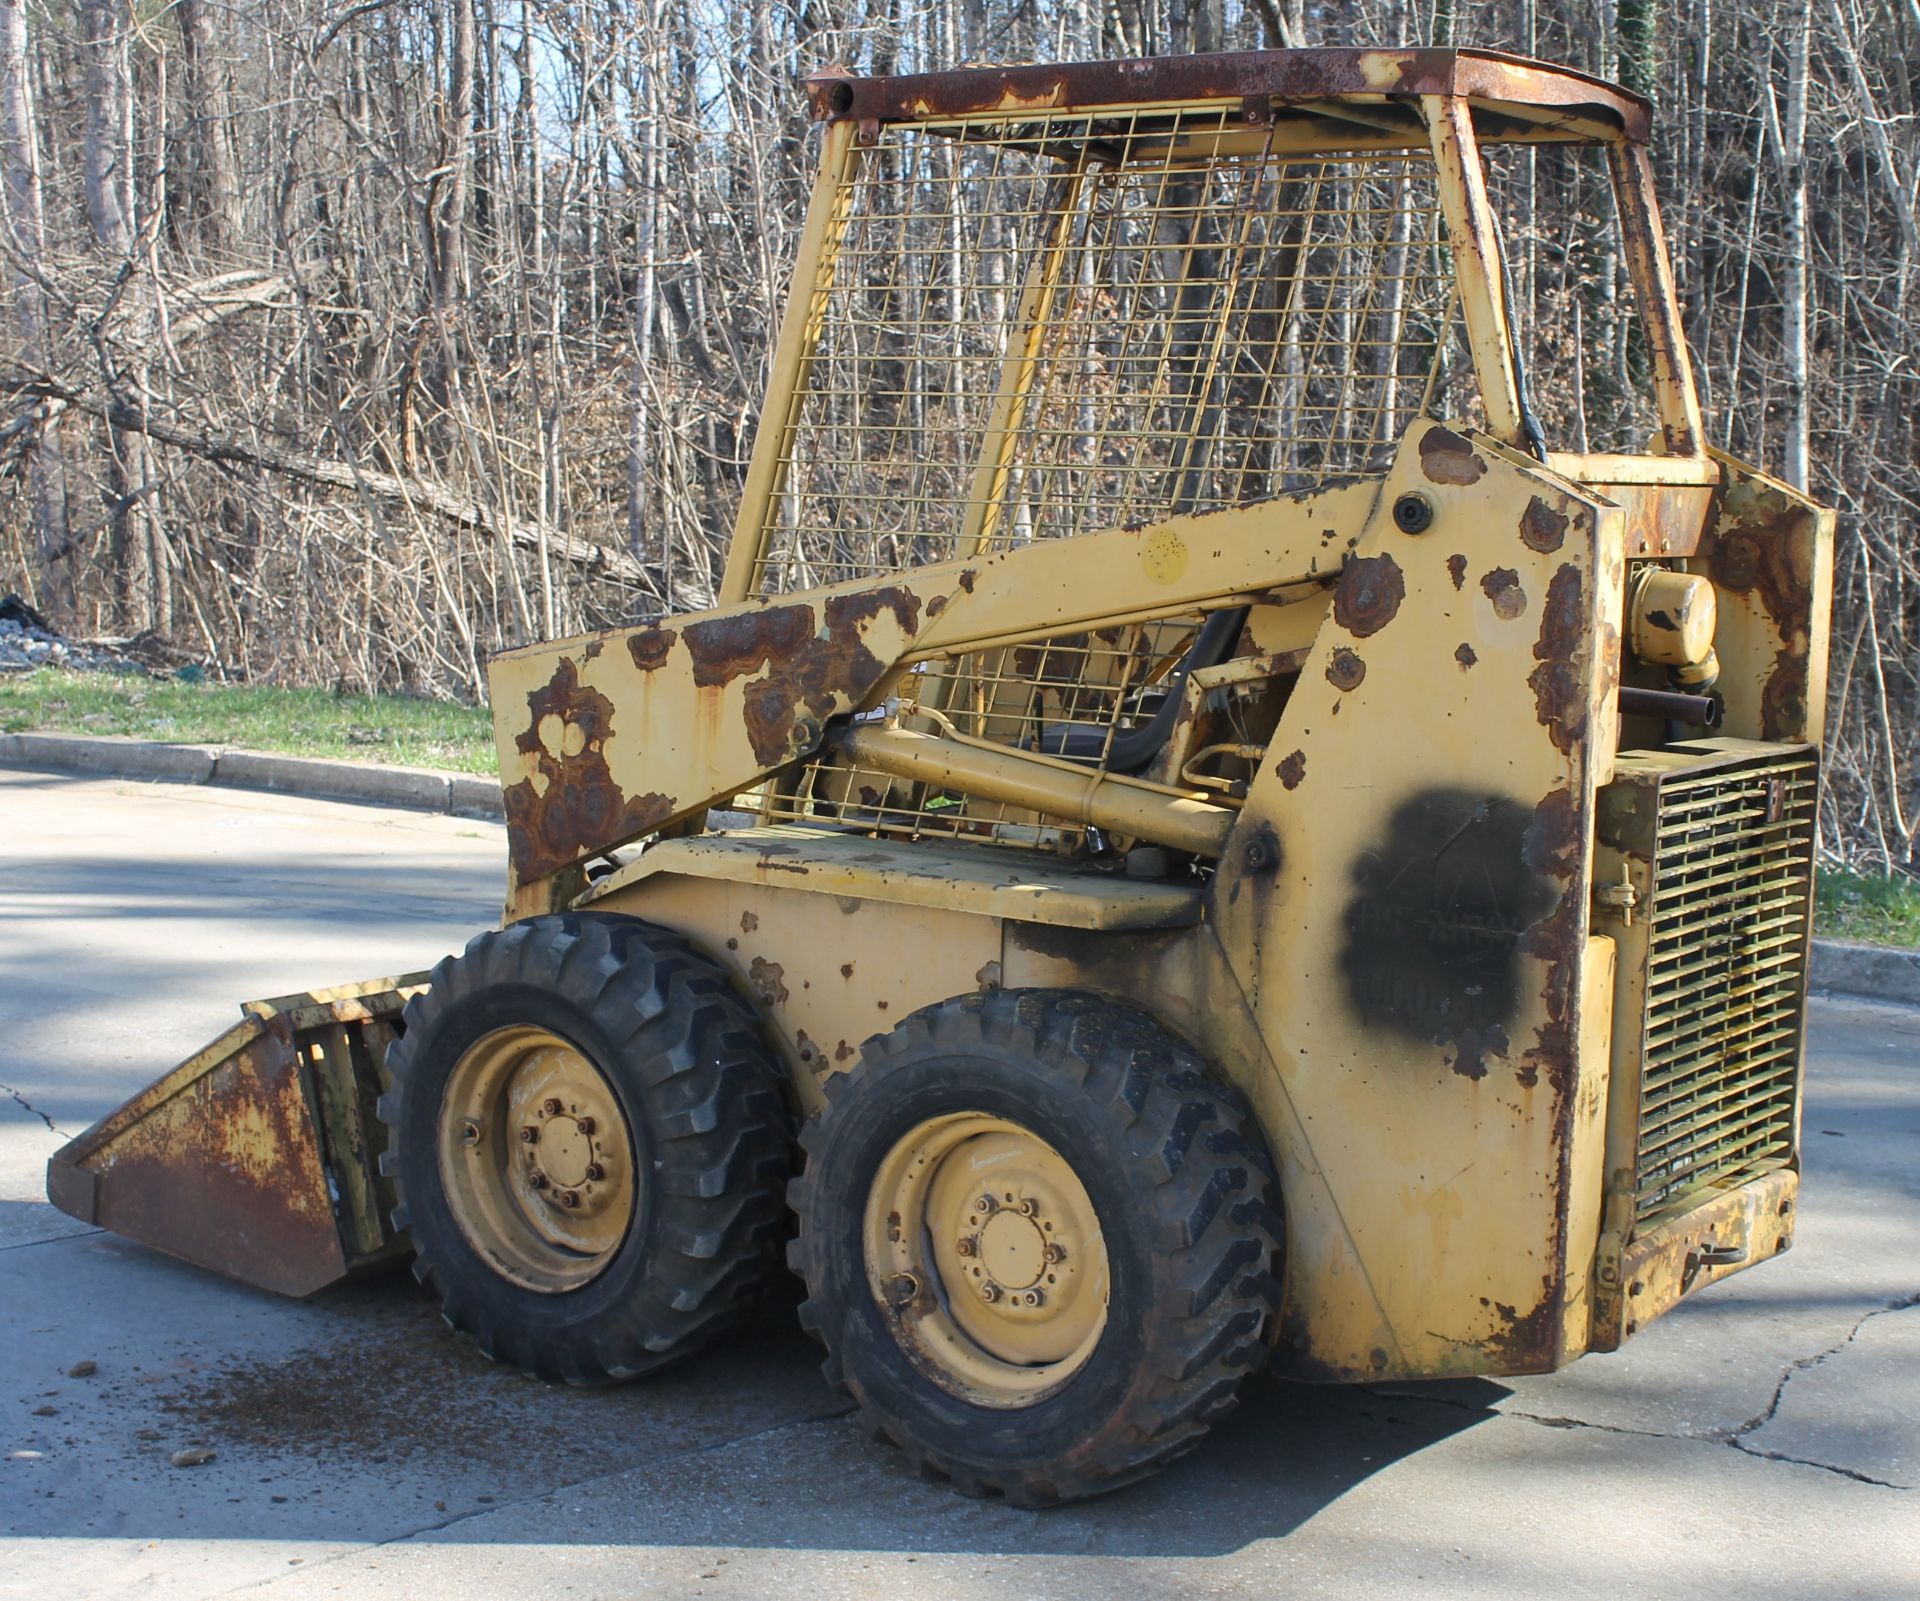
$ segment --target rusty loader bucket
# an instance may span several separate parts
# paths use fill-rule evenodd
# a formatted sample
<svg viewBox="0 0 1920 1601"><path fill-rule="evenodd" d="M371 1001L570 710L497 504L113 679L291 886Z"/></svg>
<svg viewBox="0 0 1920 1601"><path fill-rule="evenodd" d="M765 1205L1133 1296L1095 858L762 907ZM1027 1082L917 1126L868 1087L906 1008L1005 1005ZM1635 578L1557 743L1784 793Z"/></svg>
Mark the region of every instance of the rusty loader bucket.
<svg viewBox="0 0 1920 1601"><path fill-rule="evenodd" d="M66 1214L251 1284L291 1296L306 1296L367 1266L404 1255L409 1245L387 1222L393 1198L377 1169L386 1134L376 1112L384 1058L406 1000L426 986L426 974L244 1003L242 1021L57 1152L48 1162L48 1198Z"/></svg>

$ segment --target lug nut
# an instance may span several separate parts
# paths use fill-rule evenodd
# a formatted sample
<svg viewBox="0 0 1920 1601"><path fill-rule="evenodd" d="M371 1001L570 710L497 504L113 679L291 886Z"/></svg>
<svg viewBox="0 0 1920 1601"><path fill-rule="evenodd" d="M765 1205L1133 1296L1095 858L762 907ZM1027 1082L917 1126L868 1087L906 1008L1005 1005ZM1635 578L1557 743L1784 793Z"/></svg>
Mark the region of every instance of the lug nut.
<svg viewBox="0 0 1920 1601"><path fill-rule="evenodd" d="M569 1189L557 1192L557 1197L563 1207L571 1209L577 1208L580 1204L580 1197L577 1191Z"/></svg>
<svg viewBox="0 0 1920 1601"><path fill-rule="evenodd" d="M538 1143L539 1135L539 1129L531 1124L520 1127L519 1136L522 1143L533 1144Z"/></svg>
<svg viewBox="0 0 1920 1601"><path fill-rule="evenodd" d="M544 1101L542 1109L548 1116L559 1116L563 1110L562 1102L557 1098L550 1097Z"/></svg>
<svg viewBox="0 0 1920 1601"><path fill-rule="evenodd" d="M1024 1303L1031 1308L1036 1308L1042 1305L1044 1301L1044 1293L1037 1289L1031 1289L1024 1294Z"/></svg>
<svg viewBox="0 0 1920 1601"><path fill-rule="evenodd" d="M595 1120L590 1116L582 1116L577 1119L577 1126L580 1133L585 1136L591 1136L595 1131Z"/></svg>
<svg viewBox="0 0 1920 1601"><path fill-rule="evenodd" d="M605 1170L603 1165L597 1162L591 1162L586 1167L584 1177L588 1182L596 1182L605 1178Z"/></svg>
<svg viewBox="0 0 1920 1601"><path fill-rule="evenodd" d="M528 1182L531 1188L537 1191L544 1190L547 1186L549 1181L542 1171L535 1169L528 1176Z"/></svg>
<svg viewBox="0 0 1920 1601"><path fill-rule="evenodd" d="M989 1279L980 1285L980 1294L983 1300L989 1303L997 1302L1001 1295L1000 1287Z"/></svg>
<svg viewBox="0 0 1920 1601"><path fill-rule="evenodd" d="M1031 1198L1024 1198L1018 1202L1018 1209L1021 1214L1028 1217L1036 1216L1038 1210L1037 1205Z"/></svg>
<svg viewBox="0 0 1920 1601"><path fill-rule="evenodd" d="M956 1243L956 1253L963 1257L969 1257L975 1254L976 1248L974 1240L970 1237L962 1237Z"/></svg>
<svg viewBox="0 0 1920 1601"><path fill-rule="evenodd" d="M975 1204L974 1210L979 1213L990 1214L996 1209L998 1204L992 1194L984 1194Z"/></svg>
<svg viewBox="0 0 1920 1601"><path fill-rule="evenodd" d="M1057 1243L1049 1242L1045 1248L1044 1259L1050 1263L1057 1263L1063 1260L1065 1256L1064 1249Z"/></svg>

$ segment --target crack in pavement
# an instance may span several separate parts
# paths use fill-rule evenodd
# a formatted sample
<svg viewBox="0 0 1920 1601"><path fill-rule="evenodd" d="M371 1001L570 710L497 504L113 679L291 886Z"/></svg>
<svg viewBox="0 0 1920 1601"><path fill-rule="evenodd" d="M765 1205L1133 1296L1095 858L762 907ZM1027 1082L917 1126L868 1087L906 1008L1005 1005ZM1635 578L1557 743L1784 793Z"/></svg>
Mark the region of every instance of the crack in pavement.
<svg viewBox="0 0 1920 1601"><path fill-rule="evenodd" d="M13 1101L30 1114L41 1119L52 1133L65 1137L71 1137L56 1125L49 1115L32 1106L19 1091L7 1085L0 1084L0 1091L4 1091Z"/></svg>
<svg viewBox="0 0 1920 1601"><path fill-rule="evenodd" d="M555 1484L529 1495L449 1517L375 1541L358 1544L331 1557L302 1565L305 1572L314 1572L339 1561L355 1558L499 1513L577 1491L634 1472L650 1470L761 1439L788 1430L844 1418L857 1410L857 1404L850 1401L834 1409L777 1423L744 1434L626 1464L568 1482ZM281 1582L287 1575L278 1573L251 1580L218 1593L222 1595L237 1595Z"/></svg>
<svg viewBox="0 0 1920 1601"><path fill-rule="evenodd" d="M1766 1450L1746 1443L1745 1438L1773 1419L1793 1375L1816 1367L1852 1344L1864 1325L1876 1317L1920 1306L1920 1291L1906 1297L1874 1308L1859 1317L1842 1341L1812 1356L1795 1359L1782 1373L1766 1409L1729 1432L1687 1435L1567 1417L1536 1414L1518 1409L1496 1409L1439 1396L1361 1386L1363 1392L1383 1399L1439 1406L1489 1417L1510 1417L1550 1428L1591 1430L1597 1432L1692 1443L1722 1444L1754 1459L1811 1467L1866 1485L1909 1493L1914 1487L1881 1480L1850 1468Z"/></svg>
<svg viewBox="0 0 1920 1601"><path fill-rule="evenodd" d="M1841 1466L1793 1457L1747 1445L1744 1439L1774 1420L1790 1382L1796 1374L1813 1369L1852 1345L1865 1325L1874 1318L1920 1306L1920 1291L1869 1310L1856 1321L1842 1340L1815 1355L1796 1359L1783 1370L1766 1408L1759 1414L1738 1426L1724 1442L1745 1453L1760 1459L1788 1462L1819 1468L1863 1483L1899 1490L1910 1490L1912 1486L1900 1485L1878 1479Z"/></svg>

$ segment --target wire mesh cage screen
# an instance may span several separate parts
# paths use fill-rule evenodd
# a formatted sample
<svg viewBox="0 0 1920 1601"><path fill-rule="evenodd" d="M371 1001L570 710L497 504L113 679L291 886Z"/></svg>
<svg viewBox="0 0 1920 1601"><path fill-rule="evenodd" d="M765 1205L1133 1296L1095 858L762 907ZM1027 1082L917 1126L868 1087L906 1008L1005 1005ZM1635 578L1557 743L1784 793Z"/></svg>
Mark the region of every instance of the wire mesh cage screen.
<svg viewBox="0 0 1920 1601"><path fill-rule="evenodd" d="M994 647L923 664L902 683L893 710L922 730L997 744L1104 767L1115 736L1130 723L1152 714L1167 675L1193 640L1202 618L1179 615ZM1081 826L986 799L901 780L833 757L822 757L762 793L757 806L766 821L845 824L919 836L944 835L996 843L1071 848Z"/></svg>
<svg viewBox="0 0 1920 1601"><path fill-rule="evenodd" d="M808 307L809 336L758 551L757 591L783 593L1022 543L1247 504L1349 473L1379 470L1403 430L1465 371L1432 159L1425 151L1289 153L1236 111L1214 106L888 125L852 155Z"/></svg>
<svg viewBox="0 0 1920 1601"><path fill-rule="evenodd" d="M1636 287L1629 267L1605 151L1595 146L1486 144L1481 147L1491 207L1501 220L1507 276L1513 287L1510 327L1528 383L1529 399L1549 443L1560 450L1641 453L1660 436L1660 419Z"/></svg>

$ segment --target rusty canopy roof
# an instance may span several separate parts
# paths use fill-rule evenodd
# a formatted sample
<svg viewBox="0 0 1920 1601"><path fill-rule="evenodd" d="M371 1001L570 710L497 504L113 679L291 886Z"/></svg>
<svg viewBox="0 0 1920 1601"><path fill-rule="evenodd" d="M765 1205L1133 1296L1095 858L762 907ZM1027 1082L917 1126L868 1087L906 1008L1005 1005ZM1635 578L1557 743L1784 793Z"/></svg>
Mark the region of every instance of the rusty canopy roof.
<svg viewBox="0 0 1920 1601"><path fill-rule="evenodd" d="M890 77L859 77L837 68L822 68L804 81L816 119L897 122L994 112L1065 110L1221 101L1263 102L1274 108L1338 101L1379 104L1424 95L1463 96L1494 120L1505 118L1516 129L1562 129L1568 136L1646 142L1652 117L1649 102L1614 85L1572 70L1512 55L1482 50L1318 48L1205 54L1055 65L986 66Z"/></svg>

